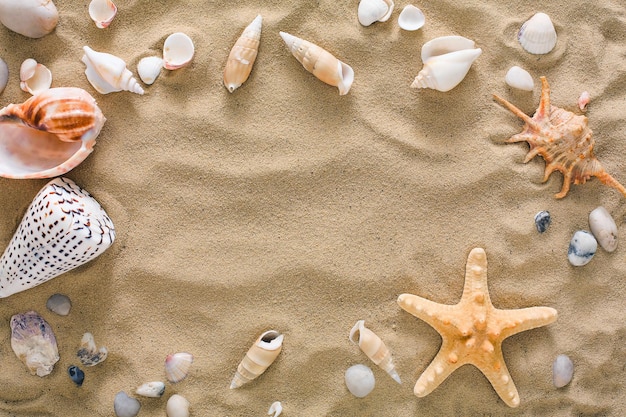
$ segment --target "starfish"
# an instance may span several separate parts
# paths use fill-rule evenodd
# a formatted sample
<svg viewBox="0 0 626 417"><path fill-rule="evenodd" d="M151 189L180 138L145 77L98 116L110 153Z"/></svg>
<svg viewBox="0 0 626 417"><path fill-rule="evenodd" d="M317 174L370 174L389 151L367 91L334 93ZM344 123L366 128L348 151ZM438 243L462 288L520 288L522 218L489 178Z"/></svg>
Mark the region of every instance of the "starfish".
<svg viewBox="0 0 626 417"><path fill-rule="evenodd" d="M462 297L457 305L446 305L437 303L412 294L399 295L398 302L401 308L432 326L442 337L443 341L439 352L417 381L413 392L419 397L426 396L438 386L456 369L466 364L473 364L486 376L501 399L510 407L517 407L520 402L519 394L507 369L502 353L502 341L510 336L531 329L547 325L555 321L557 317L557 311L549 307L534 307L511 310L496 309L491 302L487 285L487 259L483 248L475 248L469 254L466 266L465 283Z"/></svg>

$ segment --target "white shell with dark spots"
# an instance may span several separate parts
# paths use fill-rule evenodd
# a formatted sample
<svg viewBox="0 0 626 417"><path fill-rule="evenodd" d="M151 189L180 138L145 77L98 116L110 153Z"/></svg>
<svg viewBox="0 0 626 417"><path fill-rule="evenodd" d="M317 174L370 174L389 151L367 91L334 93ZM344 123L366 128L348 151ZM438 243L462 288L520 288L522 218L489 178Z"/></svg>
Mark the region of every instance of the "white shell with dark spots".
<svg viewBox="0 0 626 417"><path fill-rule="evenodd" d="M79 187L70 179L60 177L52 180L39 192L29 207L17 230L0 260L0 297L6 297L18 292L31 288L79 266L100 255L113 243L115 236L113 223L97 201L87 192Z"/></svg>

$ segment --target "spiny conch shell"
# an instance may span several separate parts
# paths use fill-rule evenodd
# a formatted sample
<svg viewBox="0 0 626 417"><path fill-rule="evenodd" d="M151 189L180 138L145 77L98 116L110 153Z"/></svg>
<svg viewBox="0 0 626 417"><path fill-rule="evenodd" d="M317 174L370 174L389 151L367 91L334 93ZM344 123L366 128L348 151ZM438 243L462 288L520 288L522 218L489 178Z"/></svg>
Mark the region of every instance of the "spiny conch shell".
<svg viewBox="0 0 626 417"><path fill-rule="evenodd" d="M45 376L51 373L55 364L59 359L58 349L55 336L49 324L37 313L33 311L29 311L24 313L13 315L10 322L11 332L11 347L17 356L28 368L32 375Z"/></svg>
<svg viewBox="0 0 626 417"><path fill-rule="evenodd" d="M580 96L577 103L579 108L582 112L586 112L588 104L589 104L590 100L590 96L589 92L585 91L583 91Z"/></svg>
<svg viewBox="0 0 626 417"><path fill-rule="evenodd" d="M44 36L53 31L57 24L58 20L58 12L54 4L51 0L2 0L0 3L0 22L9 29L24 36L32 38L39 38Z"/></svg>
<svg viewBox="0 0 626 417"><path fill-rule="evenodd" d="M338 87L340 96L348 93L354 80L354 71L350 66L339 60L327 51L320 47L312 43L284 32L279 32L283 40L294 56L304 67L308 71L327 84Z"/></svg>
<svg viewBox="0 0 626 417"><path fill-rule="evenodd" d="M182 396L178 394L173 394L168 400L166 406L166 411L167 417L190 417L189 408L190 404L188 400Z"/></svg>
<svg viewBox="0 0 626 417"><path fill-rule="evenodd" d="M190 63L194 55L195 51L193 42L189 36L181 32L177 32L168 36L164 42L163 51L163 65L165 69L172 70L177 69L185 66Z"/></svg>
<svg viewBox="0 0 626 417"><path fill-rule="evenodd" d="M179 382L186 378L194 358L192 354L185 352L178 352L180 353L171 354L167 355L165 362L165 370L167 378L170 382L175 383Z"/></svg>
<svg viewBox="0 0 626 417"><path fill-rule="evenodd" d="M106 347L102 347L98 348L95 343L94 336L88 332L83 335L81 342L81 346L77 353L77 356L83 365L88 366L94 366L102 362L106 359L108 355L108 351Z"/></svg>
<svg viewBox="0 0 626 417"><path fill-rule="evenodd" d="M5 61L1 59L0 60L0 94L3 92L8 82L8 78L9 74L8 67Z"/></svg>
<svg viewBox="0 0 626 417"><path fill-rule="evenodd" d="M92 0L89 5L89 14L91 18L95 23L98 28L104 28L108 27L116 15L117 11L117 6L110 0Z"/></svg>
<svg viewBox="0 0 626 417"><path fill-rule="evenodd" d="M401 383L400 377L399 376L392 361L391 353L379 336L378 336L364 325L364 320L358 320L350 332L349 340L360 347L361 350L377 365L391 376L396 382ZM354 339L358 332L358 341Z"/></svg>
<svg viewBox="0 0 626 417"><path fill-rule="evenodd" d="M415 6L411 5L406 5L403 9L398 18L398 25L403 29L409 31L414 31L419 29L424 26L425 22L425 17L423 13L420 9Z"/></svg>
<svg viewBox="0 0 626 417"><path fill-rule="evenodd" d="M240 86L248 79L257 55L260 42L262 23L262 18L259 14L244 30L231 50L224 70L223 76L224 84L231 93Z"/></svg>
<svg viewBox="0 0 626 417"><path fill-rule="evenodd" d="M240 363L230 385L231 389L237 388L253 380L263 373L277 358L282 348L283 337L285 336L274 330L270 330L261 334L248 351Z"/></svg>
<svg viewBox="0 0 626 417"><path fill-rule="evenodd" d="M533 91L534 87L534 81L531 75L527 71L523 69L518 66L512 66L508 71L505 77L505 83L511 87L525 91Z"/></svg>
<svg viewBox="0 0 626 417"><path fill-rule="evenodd" d="M128 91L142 95L144 91L133 76L133 74L127 69L126 64L122 59L111 54L96 51L84 45L83 49L85 53L81 60L86 66L85 74L92 85L99 93L104 94L121 91Z"/></svg>
<svg viewBox="0 0 626 417"><path fill-rule="evenodd" d="M154 381L152 382L144 383L136 389L136 394L146 397L159 398L164 394L165 388L165 384L160 381Z"/></svg>
<svg viewBox="0 0 626 417"><path fill-rule="evenodd" d="M410 88L430 88L443 92L447 92L457 86L466 76L473 62L481 55L482 51L480 48L474 48L474 42L466 38L459 36L446 36L431 40L423 45L421 57L424 64L423 69L419 72Z"/></svg>
<svg viewBox="0 0 626 417"><path fill-rule="evenodd" d="M392 13L394 8L394 2L391 0L361 0L359 4L357 13L360 24L367 27L375 22L384 22L388 20Z"/></svg>
<svg viewBox="0 0 626 417"><path fill-rule="evenodd" d="M547 54L555 47L557 40L557 35L553 24L548 15L544 13L537 13L523 24L518 33L517 38L523 48L528 52L532 54Z"/></svg>
<svg viewBox="0 0 626 417"><path fill-rule="evenodd" d="M160 72L163 67L163 59L159 57L153 56L142 58L137 65L137 71L139 76L144 83L150 85L154 83Z"/></svg>
<svg viewBox="0 0 626 417"><path fill-rule="evenodd" d="M34 95L38 94L50 88L52 81L52 73L47 67L30 58L23 61L20 68L20 87L23 91L28 92Z"/></svg>
<svg viewBox="0 0 626 417"><path fill-rule="evenodd" d="M0 297L5 297L36 286L96 258L112 244L115 238L115 233L112 222L97 201L87 192L79 187L70 179L57 177L44 186L33 200L13 237L0 260Z"/></svg>

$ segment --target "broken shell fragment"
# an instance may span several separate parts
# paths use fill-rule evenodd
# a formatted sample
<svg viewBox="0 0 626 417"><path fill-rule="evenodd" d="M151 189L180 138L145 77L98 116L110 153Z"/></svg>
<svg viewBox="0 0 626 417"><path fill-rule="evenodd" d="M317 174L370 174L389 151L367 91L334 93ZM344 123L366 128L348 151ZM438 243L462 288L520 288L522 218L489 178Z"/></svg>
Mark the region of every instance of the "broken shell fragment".
<svg viewBox="0 0 626 417"><path fill-rule="evenodd" d="M34 311L29 311L24 313L12 316L10 321L11 333L11 347L16 355L27 367L32 375L45 376L51 373L59 357L56 339L51 327L39 314Z"/></svg>
<svg viewBox="0 0 626 417"><path fill-rule="evenodd" d="M77 353L77 355L82 364L86 366L94 366L102 362L107 358L108 354L107 348L103 347L97 348L93 335L88 332L83 335L81 342L81 346Z"/></svg>
<svg viewBox="0 0 626 417"><path fill-rule="evenodd" d="M281 415L283 407L280 401L274 401L276 402L272 403L267 413L267 415L269 415L273 417L278 417Z"/></svg>
<svg viewBox="0 0 626 417"><path fill-rule="evenodd" d="M359 364L352 366L345 371L345 382L348 389L353 395L359 398L362 398L368 395L375 387L375 378L371 369L365 365Z"/></svg>
<svg viewBox="0 0 626 417"><path fill-rule="evenodd" d="M80 387L83 384L85 376L83 371L78 367L74 365L72 365L68 367L68 374L70 378L76 385Z"/></svg>
<svg viewBox="0 0 626 417"><path fill-rule="evenodd" d="M71 307L71 300L66 295L57 293L49 297L46 303L46 307L51 311L57 314L62 316L66 316L69 314Z"/></svg>
<svg viewBox="0 0 626 417"><path fill-rule="evenodd" d="M617 248L618 240L618 231L616 223L608 211L602 206L600 206L590 212L589 217L589 223L591 231L602 248L608 252L612 252Z"/></svg>
<svg viewBox="0 0 626 417"><path fill-rule="evenodd" d="M327 51L320 47L312 43L284 32L279 32L283 40L293 55L304 67L308 71L327 84L338 87L340 96L348 93L354 80L354 71L350 66L339 60Z"/></svg>
<svg viewBox="0 0 626 417"><path fill-rule="evenodd" d="M38 94L50 88L52 81L52 73L47 67L30 58L22 62L20 69L20 88L24 91L34 95Z"/></svg>
<svg viewBox="0 0 626 417"><path fill-rule="evenodd" d="M110 0L92 0L89 5L89 15L95 23L98 28L104 28L108 27L116 15L117 11L117 6Z"/></svg>
<svg viewBox="0 0 626 417"><path fill-rule="evenodd" d="M36 286L94 259L106 250L115 240L115 231L111 220L96 200L87 192L79 187L70 179L57 177L43 187L28 208L17 230L0 260L0 297L4 297Z"/></svg>
<svg viewBox="0 0 626 417"><path fill-rule="evenodd" d="M153 84L156 79L160 73L163 66L163 59L155 56L145 57L140 60L137 66L137 71L140 78L144 83L149 85Z"/></svg>
<svg viewBox="0 0 626 417"><path fill-rule="evenodd" d="M177 32L168 36L164 42L163 51L163 65L165 69L172 70L177 69L185 66L190 63L194 55L194 46L193 42L189 36L181 32Z"/></svg>
<svg viewBox="0 0 626 417"><path fill-rule="evenodd" d="M376 22L384 22L388 20L392 13L394 8L394 4L393 0L360 0L357 12L358 19L361 25L368 26Z"/></svg>
<svg viewBox="0 0 626 417"><path fill-rule="evenodd" d="M164 394L165 388L165 384L160 381L154 381L152 382L144 383L136 389L136 394L146 397L159 398Z"/></svg>
<svg viewBox="0 0 626 417"><path fill-rule="evenodd" d="M4 0L0 2L0 22L9 29L24 36L32 38L40 38L53 31L57 24L58 20L58 12L52 0Z"/></svg>
<svg viewBox="0 0 626 417"><path fill-rule="evenodd" d="M405 30L410 31L415 31L423 27L425 23L425 17L423 13L420 9L413 5L406 5L403 9L398 18L398 23L399 27Z"/></svg>
<svg viewBox="0 0 626 417"><path fill-rule="evenodd" d="M166 406L166 411L167 417L190 417L189 408L190 404L188 400L182 396L178 394L173 394L168 400Z"/></svg>
<svg viewBox="0 0 626 417"><path fill-rule="evenodd" d="M391 376L396 382L401 383L400 378L396 370L392 360L391 353L379 336L378 336L364 325L364 320L358 320L350 332L349 339L351 342L359 346L362 351L377 365ZM354 337L358 335L358 341Z"/></svg>
<svg viewBox="0 0 626 417"><path fill-rule="evenodd" d="M185 352L178 352L180 353L171 354L167 355L165 362L165 370L167 378L170 382L175 383L179 382L186 378L194 358L192 354Z"/></svg>
<svg viewBox="0 0 626 417"><path fill-rule="evenodd" d="M534 87L534 81L531 75L525 70L518 66L512 66L508 71L505 77L505 83L511 87L525 91L533 91Z"/></svg>
<svg viewBox="0 0 626 417"><path fill-rule="evenodd" d="M578 104L579 109L583 112L585 112L590 101L590 95L587 91L583 91L580 96L577 102Z"/></svg>
<svg viewBox="0 0 626 417"><path fill-rule="evenodd" d="M231 93L240 86L248 79L257 56L260 41L262 24L262 18L259 14L244 30L231 50L227 60L223 75L224 85Z"/></svg>
<svg viewBox="0 0 626 417"><path fill-rule="evenodd" d="M117 417L135 417L139 413L141 406L140 402L136 399L128 396L125 392L121 391L116 394L114 401L114 410Z"/></svg>
<svg viewBox="0 0 626 417"><path fill-rule="evenodd" d="M523 48L528 52L532 54L547 54L555 47L557 40L557 35L553 24L548 15L544 13L537 13L523 24L518 33L517 38Z"/></svg>
<svg viewBox="0 0 626 417"><path fill-rule="evenodd" d="M97 52L85 45L83 49L85 53L81 60L86 66L85 74L88 80L97 91L102 94L107 94L112 92L127 91L142 95L144 91L133 76L133 74L127 69L126 64L122 59L109 53Z"/></svg>
<svg viewBox="0 0 626 417"><path fill-rule="evenodd" d="M253 380L262 374L277 358L282 348L282 343L285 336L274 330L269 330L259 336L240 363L232 380L230 386L231 389L237 388Z"/></svg>

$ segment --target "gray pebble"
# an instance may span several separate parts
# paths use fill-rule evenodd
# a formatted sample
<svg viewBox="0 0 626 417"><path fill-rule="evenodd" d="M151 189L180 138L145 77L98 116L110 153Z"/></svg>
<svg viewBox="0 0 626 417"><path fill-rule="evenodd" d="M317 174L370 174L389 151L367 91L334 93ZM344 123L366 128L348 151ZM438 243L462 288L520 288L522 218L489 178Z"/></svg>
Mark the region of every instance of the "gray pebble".
<svg viewBox="0 0 626 417"><path fill-rule="evenodd" d="M569 384L573 376L573 363L569 357L563 354L558 355L553 364L553 383L556 388L561 388Z"/></svg>
<svg viewBox="0 0 626 417"><path fill-rule="evenodd" d="M46 307L51 311L62 316L66 316L69 314L71 307L71 300L66 295L57 293L49 297L46 303Z"/></svg>
<svg viewBox="0 0 626 417"><path fill-rule="evenodd" d="M125 392L121 391L116 394L114 402L114 407L115 413L117 417L135 417L139 412L141 405L137 399L129 397Z"/></svg>

